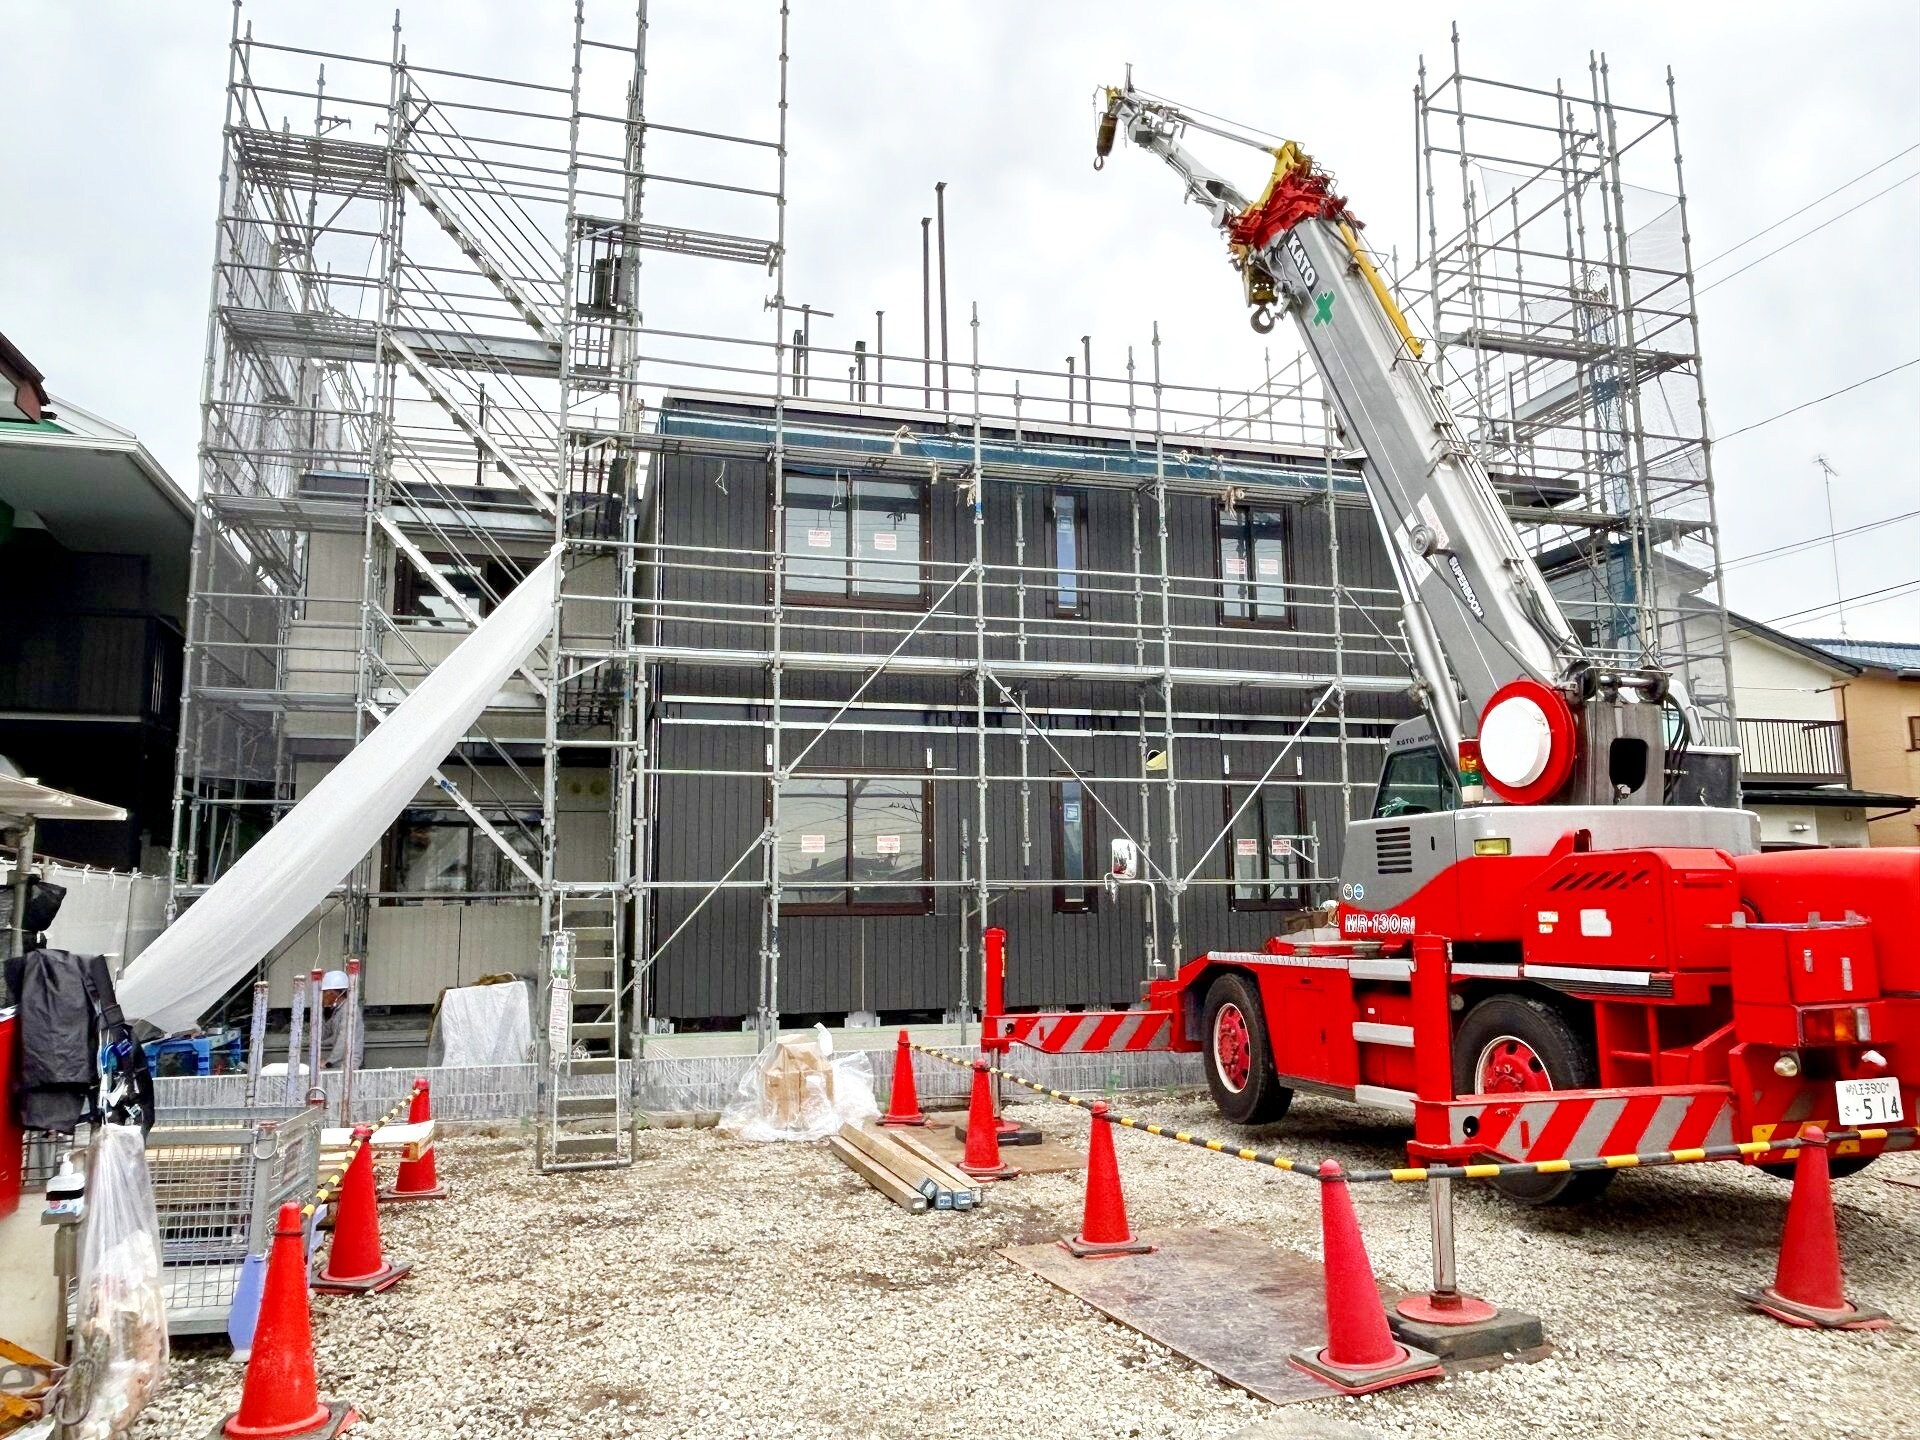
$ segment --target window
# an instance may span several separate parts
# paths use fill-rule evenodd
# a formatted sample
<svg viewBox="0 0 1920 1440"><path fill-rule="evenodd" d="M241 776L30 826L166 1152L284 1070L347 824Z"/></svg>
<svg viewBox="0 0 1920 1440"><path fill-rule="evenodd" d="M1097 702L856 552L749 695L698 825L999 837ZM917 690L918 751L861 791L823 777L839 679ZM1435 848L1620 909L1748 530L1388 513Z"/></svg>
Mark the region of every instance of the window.
<svg viewBox="0 0 1920 1440"><path fill-rule="evenodd" d="M1373 812L1374 818L1382 818L1449 811L1457 808L1452 773L1441 765L1438 751L1429 744L1389 755L1384 767Z"/></svg>
<svg viewBox="0 0 1920 1440"><path fill-rule="evenodd" d="M520 561L511 557L465 556L427 552L424 558L482 619L518 584L525 572ZM395 556L394 617L434 628L463 628L468 624L445 595L405 556Z"/></svg>
<svg viewBox="0 0 1920 1440"><path fill-rule="evenodd" d="M1057 885L1053 891L1053 910L1063 913L1086 913L1097 909L1101 875L1095 864L1096 851L1090 801L1080 780L1062 779L1052 785L1051 814L1053 845L1053 874L1066 880L1092 883Z"/></svg>
<svg viewBox="0 0 1920 1440"><path fill-rule="evenodd" d="M1285 557L1286 519L1284 511L1243 506L1222 506L1218 513L1218 561L1222 592L1221 618L1224 623L1288 626L1292 623L1288 605Z"/></svg>
<svg viewBox="0 0 1920 1440"><path fill-rule="evenodd" d="M1920 715L1909 715L1907 719L1909 734L1909 750L1920 750Z"/></svg>
<svg viewBox="0 0 1920 1440"><path fill-rule="evenodd" d="M917 482L799 472L785 478L785 596L798 604L854 601L868 605L913 608L926 602L921 567L925 487Z"/></svg>
<svg viewBox="0 0 1920 1440"><path fill-rule="evenodd" d="M1249 787L1227 787L1228 816L1233 818L1228 839L1231 886L1229 904L1233 910L1295 909L1306 905L1308 895L1302 882L1310 872L1304 793L1294 788L1267 784L1249 799Z"/></svg>
<svg viewBox="0 0 1920 1440"><path fill-rule="evenodd" d="M927 819L931 789L923 779L904 777L812 775L791 779L781 787L777 863L782 887L790 895L783 908L794 914L931 914L933 905Z"/></svg>
<svg viewBox="0 0 1920 1440"><path fill-rule="evenodd" d="M462 814L410 809L389 832L386 850L384 890L412 899L443 895L531 895L535 885L483 832ZM538 872L540 865L538 816L513 817L502 813L487 815L496 832Z"/></svg>
<svg viewBox="0 0 1920 1440"><path fill-rule="evenodd" d="M1077 617L1086 614L1087 598L1082 584L1087 554L1087 499L1082 493L1069 490L1055 490L1050 493L1048 505L1049 567L1052 573L1052 614L1058 617Z"/></svg>

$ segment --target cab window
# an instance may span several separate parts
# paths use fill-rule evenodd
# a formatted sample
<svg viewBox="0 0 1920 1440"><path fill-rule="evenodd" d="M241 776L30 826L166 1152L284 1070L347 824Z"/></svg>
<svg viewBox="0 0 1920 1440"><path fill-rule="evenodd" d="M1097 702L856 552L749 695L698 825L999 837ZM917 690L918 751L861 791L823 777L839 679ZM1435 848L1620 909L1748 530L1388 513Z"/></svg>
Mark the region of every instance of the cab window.
<svg viewBox="0 0 1920 1440"><path fill-rule="evenodd" d="M1441 766L1438 751L1429 746L1397 753L1388 757L1379 786L1372 816L1382 818L1447 811L1457 808L1452 776Z"/></svg>

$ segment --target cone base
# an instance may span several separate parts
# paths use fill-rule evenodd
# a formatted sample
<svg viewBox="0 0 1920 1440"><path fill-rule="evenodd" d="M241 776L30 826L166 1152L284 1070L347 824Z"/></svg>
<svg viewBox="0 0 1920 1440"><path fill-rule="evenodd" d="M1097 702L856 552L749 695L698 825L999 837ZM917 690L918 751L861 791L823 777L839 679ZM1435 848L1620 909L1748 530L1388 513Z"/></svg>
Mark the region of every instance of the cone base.
<svg viewBox="0 0 1920 1440"><path fill-rule="evenodd" d="M312 1280L311 1288L315 1293L338 1294L361 1294L380 1293L391 1288L410 1273L410 1263L389 1263L380 1270L365 1276L353 1277L332 1276L324 1272Z"/></svg>
<svg viewBox="0 0 1920 1440"><path fill-rule="evenodd" d="M348 1403L321 1400L310 1427L290 1430L282 1427L239 1426L237 1411L208 1433L207 1440L328 1440L342 1433L361 1418L357 1411Z"/></svg>
<svg viewBox="0 0 1920 1440"><path fill-rule="evenodd" d="M999 1181L1014 1178L1023 1173L1020 1169L1003 1162L994 1166L979 1166L968 1164L963 1160L955 1167L971 1178L986 1181Z"/></svg>
<svg viewBox="0 0 1920 1440"><path fill-rule="evenodd" d="M1377 1367L1355 1367L1338 1365L1326 1360L1324 1348L1314 1347L1292 1352L1288 1357L1292 1365L1344 1395L1358 1395L1414 1381L1441 1377L1444 1372L1439 1360L1429 1353L1410 1346L1397 1345L1401 1358Z"/></svg>
<svg viewBox="0 0 1920 1440"><path fill-rule="evenodd" d="M1494 1319L1499 1313L1497 1307L1479 1297L1457 1292L1448 1293L1428 1292L1406 1296L1394 1306L1395 1313L1409 1320L1430 1325L1459 1326L1478 1324Z"/></svg>
<svg viewBox="0 0 1920 1440"><path fill-rule="evenodd" d="M1886 1312L1856 1306L1849 1302L1839 1309L1813 1306L1790 1300L1769 1287L1742 1293L1741 1298L1752 1308L1792 1327L1849 1330L1875 1330L1889 1328L1892 1323Z"/></svg>
<svg viewBox="0 0 1920 1440"><path fill-rule="evenodd" d="M418 1190L403 1190L396 1188L389 1188L378 1192L377 1199L382 1203L421 1200L434 1200L447 1198L449 1193L445 1185L437 1184L430 1188Z"/></svg>
<svg viewBox="0 0 1920 1440"><path fill-rule="evenodd" d="M1061 1247L1077 1258L1091 1258L1127 1254L1152 1254L1158 1247L1135 1236L1129 1236L1126 1240L1115 1242L1089 1242L1081 1235L1076 1235L1057 1242Z"/></svg>
<svg viewBox="0 0 1920 1440"><path fill-rule="evenodd" d="M903 1126L925 1126L929 1123L926 1114L919 1112L904 1116L887 1115L882 1116L879 1122L882 1126L898 1127Z"/></svg>

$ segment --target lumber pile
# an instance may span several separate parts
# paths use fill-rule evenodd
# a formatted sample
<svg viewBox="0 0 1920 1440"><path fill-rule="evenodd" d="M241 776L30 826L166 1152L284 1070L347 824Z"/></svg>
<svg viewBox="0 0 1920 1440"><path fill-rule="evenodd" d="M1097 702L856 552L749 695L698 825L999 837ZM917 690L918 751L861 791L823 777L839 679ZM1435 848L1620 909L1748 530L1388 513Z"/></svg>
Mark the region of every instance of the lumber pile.
<svg viewBox="0 0 1920 1440"><path fill-rule="evenodd" d="M876 1125L847 1124L828 1143L833 1152L848 1166L889 1199L909 1211L974 1209L984 1203L985 1191L981 1183L959 1171L906 1128L881 1128Z"/></svg>

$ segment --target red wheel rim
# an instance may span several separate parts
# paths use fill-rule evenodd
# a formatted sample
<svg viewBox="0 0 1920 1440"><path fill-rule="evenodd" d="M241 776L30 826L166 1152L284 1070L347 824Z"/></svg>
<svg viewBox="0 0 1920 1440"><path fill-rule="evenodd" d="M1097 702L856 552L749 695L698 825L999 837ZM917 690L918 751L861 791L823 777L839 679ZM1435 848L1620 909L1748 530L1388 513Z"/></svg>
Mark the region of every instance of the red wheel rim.
<svg viewBox="0 0 1920 1440"><path fill-rule="evenodd" d="M1245 1016L1236 1004L1223 1003L1216 1013L1213 1029L1213 1053L1216 1069L1224 1085L1230 1092L1238 1093L1246 1087L1252 1071L1251 1038Z"/></svg>
<svg viewBox="0 0 1920 1440"><path fill-rule="evenodd" d="M1543 1062L1531 1046L1516 1036L1501 1035L1488 1042L1481 1051L1475 1069L1478 1092L1491 1094L1542 1091L1553 1088L1553 1083Z"/></svg>

